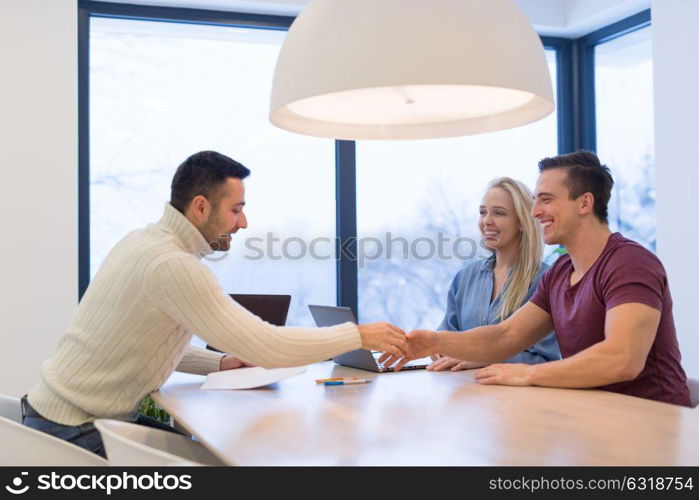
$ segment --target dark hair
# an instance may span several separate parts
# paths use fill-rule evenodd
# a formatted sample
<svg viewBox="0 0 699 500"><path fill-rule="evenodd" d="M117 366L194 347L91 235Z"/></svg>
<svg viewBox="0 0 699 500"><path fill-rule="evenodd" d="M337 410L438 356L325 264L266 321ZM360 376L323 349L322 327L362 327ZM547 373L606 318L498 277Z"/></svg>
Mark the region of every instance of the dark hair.
<svg viewBox="0 0 699 500"><path fill-rule="evenodd" d="M588 192L592 194L594 198L593 210L597 218L604 223L608 223L608 204L614 182L608 167L601 164L596 154L589 151L582 150L575 152L543 159L538 163L539 171L557 168L566 168L567 174L565 184L569 191L569 199L575 199Z"/></svg>
<svg viewBox="0 0 699 500"><path fill-rule="evenodd" d="M171 186L171 195L170 204L183 214L193 198L199 195L203 195L210 200L215 207L218 201L217 190L230 177L243 179L250 174L250 170L241 164L226 156L214 151L202 151L189 156L178 168L174 175Z"/></svg>

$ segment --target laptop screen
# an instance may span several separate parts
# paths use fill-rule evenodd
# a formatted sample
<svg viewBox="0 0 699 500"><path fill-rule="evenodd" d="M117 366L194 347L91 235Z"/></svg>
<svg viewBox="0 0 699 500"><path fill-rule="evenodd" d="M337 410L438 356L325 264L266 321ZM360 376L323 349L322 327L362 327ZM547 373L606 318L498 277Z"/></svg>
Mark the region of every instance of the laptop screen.
<svg viewBox="0 0 699 500"><path fill-rule="evenodd" d="M232 299L249 311L265 321L277 326L285 326L289 308L291 297L290 295L271 295L249 294L230 294Z"/></svg>
<svg viewBox="0 0 699 500"><path fill-rule="evenodd" d="M284 326L287 318L291 297L290 295L275 295L253 294L230 294L231 298L250 312L267 322L277 326ZM207 344L207 349L219 352L219 350Z"/></svg>
<svg viewBox="0 0 699 500"><path fill-rule="evenodd" d="M347 307L324 306L316 305L308 305L309 309L317 326L320 327L326 327L338 325L347 322L357 323L351 308Z"/></svg>

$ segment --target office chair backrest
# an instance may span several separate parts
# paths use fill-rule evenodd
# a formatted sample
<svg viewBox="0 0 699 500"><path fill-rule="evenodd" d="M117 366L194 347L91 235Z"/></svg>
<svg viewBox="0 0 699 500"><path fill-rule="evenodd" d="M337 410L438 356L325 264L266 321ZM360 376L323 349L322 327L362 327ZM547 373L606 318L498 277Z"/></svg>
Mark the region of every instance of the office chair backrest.
<svg viewBox="0 0 699 500"><path fill-rule="evenodd" d="M15 422L21 423L21 419L22 415L21 412L20 399L4 395L0 395L0 417L6 418Z"/></svg>
<svg viewBox="0 0 699 500"><path fill-rule="evenodd" d="M94 422L101 435L110 464L118 466L169 466L192 465L225 465L202 445L184 436L174 433L141 425L114 420L100 419Z"/></svg>
<svg viewBox="0 0 699 500"><path fill-rule="evenodd" d="M94 453L45 433L38 431L6 418L0 417L0 466L107 466L108 462Z"/></svg>
<svg viewBox="0 0 699 500"><path fill-rule="evenodd" d="M696 408L699 404L699 380L692 378L688 378L687 381L689 388L690 393L691 405Z"/></svg>

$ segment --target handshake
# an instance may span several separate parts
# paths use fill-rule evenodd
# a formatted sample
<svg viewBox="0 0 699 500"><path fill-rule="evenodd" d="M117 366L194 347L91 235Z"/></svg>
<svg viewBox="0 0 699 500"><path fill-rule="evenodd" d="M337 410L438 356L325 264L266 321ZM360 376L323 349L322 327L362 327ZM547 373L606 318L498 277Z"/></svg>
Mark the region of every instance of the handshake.
<svg viewBox="0 0 699 500"><path fill-rule="evenodd" d="M396 371L400 370L408 361L429 356L439 351L439 336L437 332L428 330L416 330L407 334L401 329L386 322L378 322L358 326L361 338L362 348L368 350L380 351L384 353L377 361L388 367L392 367Z"/></svg>

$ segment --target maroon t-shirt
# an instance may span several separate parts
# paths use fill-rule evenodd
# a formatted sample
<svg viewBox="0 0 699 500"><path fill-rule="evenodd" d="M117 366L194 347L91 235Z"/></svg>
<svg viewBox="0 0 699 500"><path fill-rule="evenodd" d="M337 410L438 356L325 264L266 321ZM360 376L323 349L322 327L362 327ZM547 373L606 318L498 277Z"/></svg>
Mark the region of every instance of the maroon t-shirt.
<svg viewBox="0 0 699 500"><path fill-rule="evenodd" d="M672 300L665 271L659 259L647 249L615 232L610 237L601 255L579 282L570 287L570 276L573 271L573 265L569 255L561 256L543 276L531 301L551 315L563 359L569 357L605 339L604 331L606 311L616 306L627 303L642 303L662 312L657 332L642 372L634 380L598 387L602 389L669 403L690 406L690 398L685 373L680 363L681 359L672 312Z"/></svg>

